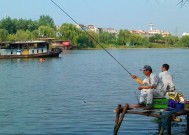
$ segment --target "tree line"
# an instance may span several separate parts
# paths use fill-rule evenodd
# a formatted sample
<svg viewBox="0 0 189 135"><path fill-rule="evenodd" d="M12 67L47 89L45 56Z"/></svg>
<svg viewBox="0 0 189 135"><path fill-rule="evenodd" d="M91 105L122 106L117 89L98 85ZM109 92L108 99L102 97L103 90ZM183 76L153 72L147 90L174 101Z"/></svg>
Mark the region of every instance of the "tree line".
<svg viewBox="0 0 189 135"><path fill-rule="evenodd" d="M53 19L50 16L46 15L42 15L39 19L34 21L30 19L29 20L25 19L12 19L9 17L3 18L0 22L0 42L13 41L20 41L35 40L38 38L42 38L47 37L54 38L58 40L67 40L71 41L71 44L76 46L79 48L97 48L99 47L97 43L86 34L83 30L78 28L74 25L69 23L63 23L58 29L56 26ZM175 36L170 35L165 37L160 34L156 34L152 36L148 37L144 37L139 34L132 33L128 30L124 29L120 29L118 34L99 31L99 33L96 33L92 31L88 30L85 30L101 44L108 48L109 47L118 47L116 48L123 47L147 47L149 48L154 47L189 47L189 36L185 36L181 37Z"/></svg>

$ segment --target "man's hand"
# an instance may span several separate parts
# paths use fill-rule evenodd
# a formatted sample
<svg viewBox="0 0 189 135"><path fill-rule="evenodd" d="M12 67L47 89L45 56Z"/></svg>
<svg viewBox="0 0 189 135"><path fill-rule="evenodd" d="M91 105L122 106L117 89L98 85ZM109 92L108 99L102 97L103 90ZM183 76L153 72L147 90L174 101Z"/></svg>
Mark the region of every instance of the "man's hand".
<svg viewBox="0 0 189 135"><path fill-rule="evenodd" d="M131 75L131 76L137 83L142 84L143 84L143 81L135 75Z"/></svg>
<svg viewBox="0 0 189 135"><path fill-rule="evenodd" d="M136 79L138 77L135 75L130 76L134 79Z"/></svg>
<svg viewBox="0 0 189 135"><path fill-rule="evenodd" d="M146 86L142 85L138 87L138 90L147 89L154 89L154 86Z"/></svg>
<svg viewBox="0 0 189 135"><path fill-rule="evenodd" d="M138 89L139 90L145 89L144 88L143 86L139 86Z"/></svg>

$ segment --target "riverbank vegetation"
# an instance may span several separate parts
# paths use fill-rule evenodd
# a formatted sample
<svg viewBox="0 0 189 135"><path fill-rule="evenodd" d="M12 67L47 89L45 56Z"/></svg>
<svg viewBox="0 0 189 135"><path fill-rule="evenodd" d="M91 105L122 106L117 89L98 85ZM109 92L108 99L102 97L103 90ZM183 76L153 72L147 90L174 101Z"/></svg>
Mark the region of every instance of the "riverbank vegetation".
<svg viewBox="0 0 189 135"><path fill-rule="evenodd" d="M54 38L57 40L67 40L71 41L71 44L81 49L87 49L91 48L98 49L101 47L92 39L81 29L76 27L76 25L68 23L64 23L59 27L55 26L54 21L50 16L42 15L39 19L34 21L30 19L29 20L25 19L12 19L9 17L3 18L0 22L0 42L14 41L18 41L35 40L39 38L46 38L44 37ZM106 48L159 48L182 47L189 47L189 36L185 36L179 37L170 35L165 37L159 34L156 34L152 36L146 37L139 34L132 33L128 30L124 29L120 29L118 34L100 31L96 33L92 31L85 30L93 37L102 45Z"/></svg>

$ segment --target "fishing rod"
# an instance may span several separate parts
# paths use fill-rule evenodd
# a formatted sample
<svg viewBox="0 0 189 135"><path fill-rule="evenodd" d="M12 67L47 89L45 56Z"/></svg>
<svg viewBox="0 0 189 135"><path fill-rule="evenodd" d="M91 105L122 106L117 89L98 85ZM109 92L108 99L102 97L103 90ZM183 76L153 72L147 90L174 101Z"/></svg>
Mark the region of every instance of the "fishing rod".
<svg viewBox="0 0 189 135"><path fill-rule="evenodd" d="M120 65L131 77L132 75L119 61L106 49L90 34L74 19L65 11L56 3L52 0L50 1L56 6L65 14L75 23L90 37L92 39L105 51Z"/></svg>

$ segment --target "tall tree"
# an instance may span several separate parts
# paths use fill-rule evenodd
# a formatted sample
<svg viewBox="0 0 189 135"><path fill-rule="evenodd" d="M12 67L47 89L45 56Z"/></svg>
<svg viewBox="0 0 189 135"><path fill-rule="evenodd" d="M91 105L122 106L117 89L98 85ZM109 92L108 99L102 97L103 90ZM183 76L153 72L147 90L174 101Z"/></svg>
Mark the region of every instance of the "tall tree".
<svg viewBox="0 0 189 135"><path fill-rule="evenodd" d="M189 36L185 35L187 36L183 36L180 40L180 44L185 47L189 47Z"/></svg>
<svg viewBox="0 0 189 135"><path fill-rule="evenodd" d="M26 31L28 29L27 26L27 20L25 20L21 18L22 19L16 20L18 19L13 19L13 21L16 26L16 30L21 30Z"/></svg>
<svg viewBox="0 0 189 135"><path fill-rule="evenodd" d="M115 34L110 33L106 32L100 32L98 36L99 36L99 42L101 43L110 44L114 44L116 42L116 38Z"/></svg>
<svg viewBox="0 0 189 135"><path fill-rule="evenodd" d="M77 40L79 40L75 38L77 37L78 39L78 37L81 32L82 31L77 28L76 27L75 25L67 23L66 23L62 24L62 25L59 31L62 36L60 38L64 40L69 40L73 43L71 44L75 44L76 45L77 44Z"/></svg>
<svg viewBox="0 0 189 135"><path fill-rule="evenodd" d="M179 41L179 38L178 37L169 35L170 36L166 36L165 38L166 44L170 46L171 47L172 46Z"/></svg>
<svg viewBox="0 0 189 135"><path fill-rule="evenodd" d="M156 43L165 43L165 38L160 34L156 34L150 37L149 38L149 42Z"/></svg>
<svg viewBox="0 0 189 135"><path fill-rule="evenodd" d="M54 29L49 26L41 26L38 28L39 36L40 37L55 37L56 36L55 33Z"/></svg>
<svg viewBox="0 0 189 135"><path fill-rule="evenodd" d="M54 21L50 16L46 15L41 15L38 21L39 22L39 26L48 26L52 28L56 27L55 26Z"/></svg>
<svg viewBox="0 0 189 135"><path fill-rule="evenodd" d="M131 34L128 39L127 41L132 45L142 45L144 43L145 39L140 36L142 35L136 34Z"/></svg>
<svg viewBox="0 0 189 135"><path fill-rule="evenodd" d="M26 41L32 39L32 37L31 39L32 35L30 31L26 30L27 31L20 30L19 29L15 35L16 37L17 42L18 41Z"/></svg>
<svg viewBox="0 0 189 135"><path fill-rule="evenodd" d="M31 19L27 21L27 28L29 31L33 31L38 29L39 25L37 21L32 21Z"/></svg>
<svg viewBox="0 0 189 135"><path fill-rule="evenodd" d="M8 32L8 31L4 29L0 29L0 42L3 42L7 40Z"/></svg>
<svg viewBox="0 0 189 135"><path fill-rule="evenodd" d="M131 32L127 30L123 30L123 29L119 31L117 42L118 45L126 45L127 43L128 41L129 43L129 37L131 36Z"/></svg>
<svg viewBox="0 0 189 135"><path fill-rule="evenodd" d="M11 34L15 34L16 32L16 23L15 25L14 21L11 21L13 20L9 17L7 17L3 19L2 20L0 23L0 29L4 29L8 31L10 35Z"/></svg>
<svg viewBox="0 0 189 135"><path fill-rule="evenodd" d="M78 37L77 42L77 46L80 48L87 48L88 46L88 36L83 32L81 32Z"/></svg>

